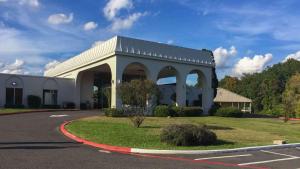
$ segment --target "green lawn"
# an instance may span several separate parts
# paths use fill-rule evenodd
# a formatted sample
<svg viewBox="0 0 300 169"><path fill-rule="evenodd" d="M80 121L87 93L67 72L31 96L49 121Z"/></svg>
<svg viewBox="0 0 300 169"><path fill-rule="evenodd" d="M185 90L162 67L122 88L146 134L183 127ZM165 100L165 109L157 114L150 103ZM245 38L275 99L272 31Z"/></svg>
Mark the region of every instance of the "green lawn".
<svg viewBox="0 0 300 169"><path fill-rule="evenodd" d="M276 119L242 118L203 117L189 117L165 118L147 117L141 128L134 128L128 118L114 118L97 116L78 120L66 126L68 130L78 136L95 142L113 145L133 147L136 148L172 149L210 149L233 148L249 146L266 145L272 144L273 140L280 139L286 139L289 143L300 142L300 122L292 122L284 123L283 121ZM186 147L178 147L165 144L160 142L159 134L162 127L174 123L183 123L206 124L217 134L219 141L218 145L208 146Z"/></svg>
<svg viewBox="0 0 300 169"><path fill-rule="evenodd" d="M33 110L31 109L17 109L3 108L4 109L0 109L0 114L12 113L23 112L29 112Z"/></svg>

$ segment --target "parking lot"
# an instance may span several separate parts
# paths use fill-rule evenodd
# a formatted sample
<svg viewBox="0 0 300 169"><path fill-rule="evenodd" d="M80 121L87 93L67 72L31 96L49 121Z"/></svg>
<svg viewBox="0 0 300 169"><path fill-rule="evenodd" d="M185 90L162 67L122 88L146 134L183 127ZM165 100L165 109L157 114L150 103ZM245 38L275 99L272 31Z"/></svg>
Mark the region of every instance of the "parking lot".
<svg viewBox="0 0 300 169"><path fill-rule="evenodd" d="M210 154L212 155L167 155L151 156L154 157L163 158L171 160L171 159L178 160L211 164L213 166L218 166L218 169L221 165L225 168L231 167L229 168L248 168L265 169L269 168L274 169L300 169L300 147L295 147L293 148L276 149L268 150L264 150L244 152L234 153Z"/></svg>

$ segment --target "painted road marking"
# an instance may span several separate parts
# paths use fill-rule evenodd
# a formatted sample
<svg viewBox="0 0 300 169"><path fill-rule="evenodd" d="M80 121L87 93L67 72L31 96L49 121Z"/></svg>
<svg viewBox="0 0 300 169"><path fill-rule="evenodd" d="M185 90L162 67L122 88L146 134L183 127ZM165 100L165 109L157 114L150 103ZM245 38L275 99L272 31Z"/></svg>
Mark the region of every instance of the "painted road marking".
<svg viewBox="0 0 300 169"><path fill-rule="evenodd" d="M278 155L285 156L293 158L295 158L296 156L289 155L280 153L273 152L271 151L261 150L261 152L272 154ZM299 157L297 157L297 158L298 158Z"/></svg>
<svg viewBox="0 0 300 169"><path fill-rule="evenodd" d="M300 157L290 157L292 158L287 158L277 159L264 161L260 161L254 162L245 163L237 164L240 166L244 166L256 164L270 163L275 162L281 161L285 161L297 159L300 159Z"/></svg>
<svg viewBox="0 0 300 169"><path fill-rule="evenodd" d="M62 115L54 115L48 116L52 118L59 117L65 117L70 115L66 115L64 114Z"/></svg>
<svg viewBox="0 0 300 169"><path fill-rule="evenodd" d="M104 150L99 150L99 152L103 153L107 153L108 154L112 152Z"/></svg>
<svg viewBox="0 0 300 169"><path fill-rule="evenodd" d="M295 148L300 150L300 147L297 147ZM299 167L299 169L300 169L300 168Z"/></svg>
<svg viewBox="0 0 300 169"><path fill-rule="evenodd" d="M227 156L223 156L211 157L203 158L193 159L196 160L202 160L215 159L230 158L241 157L252 156L252 154L246 154L242 155L237 155Z"/></svg>

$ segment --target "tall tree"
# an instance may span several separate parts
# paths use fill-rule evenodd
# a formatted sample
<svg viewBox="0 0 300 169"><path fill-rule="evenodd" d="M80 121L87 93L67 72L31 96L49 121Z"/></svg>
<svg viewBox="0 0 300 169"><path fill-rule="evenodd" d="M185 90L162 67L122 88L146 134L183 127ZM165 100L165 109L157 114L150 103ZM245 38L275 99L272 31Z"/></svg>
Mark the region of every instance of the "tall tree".
<svg viewBox="0 0 300 169"><path fill-rule="evenodd" d="M238 82L239 84L239 79L236 77L226 76L219 82L219 86L225 89L235 92L237 92Z"/></svg>
<svg viewBox="0 0 300 169"><path fill-rule="evenodd" d="M286 86L283 95L283 99L285 110L285 119L286 121L289 116L294 116L299 113L300 113L298 109L299 108L300 98L300 73L297 73L291 77L286 84Z"/></svg>

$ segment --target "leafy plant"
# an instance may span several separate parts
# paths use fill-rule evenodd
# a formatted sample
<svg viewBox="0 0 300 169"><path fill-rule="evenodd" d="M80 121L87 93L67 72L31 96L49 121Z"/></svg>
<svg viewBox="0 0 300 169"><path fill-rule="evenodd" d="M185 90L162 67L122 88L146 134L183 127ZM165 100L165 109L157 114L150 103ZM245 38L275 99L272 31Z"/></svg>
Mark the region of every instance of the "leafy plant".
<svg viewBox="0 0 300 169"><path fill-rule="evenodd" d="M41 98L38 96L32 95L28 95L27 97L28 107L31 108L40 108L41 106Z"/></svg>
<svg viewBox="0 0 300 169"><path fill-rule="evenodd" d="M242 111L238 109L233 107L222 107L224 108L220 108L216 111L215 116L228 117L241 117L243 116L243 112L240 112Z"/></svg>
<svg viewBox="0 0 300 169"><path fill-rule="evenodd" d="M192 146L209 145L213 144L217 141L217 137L215 133L209 130L205 125L201 126L198 126L190 124L183 124L179 125L177 124L173 124L164 128L161 132L160 138L162 142L164 142L168 144L179 146Z"/></svg>

